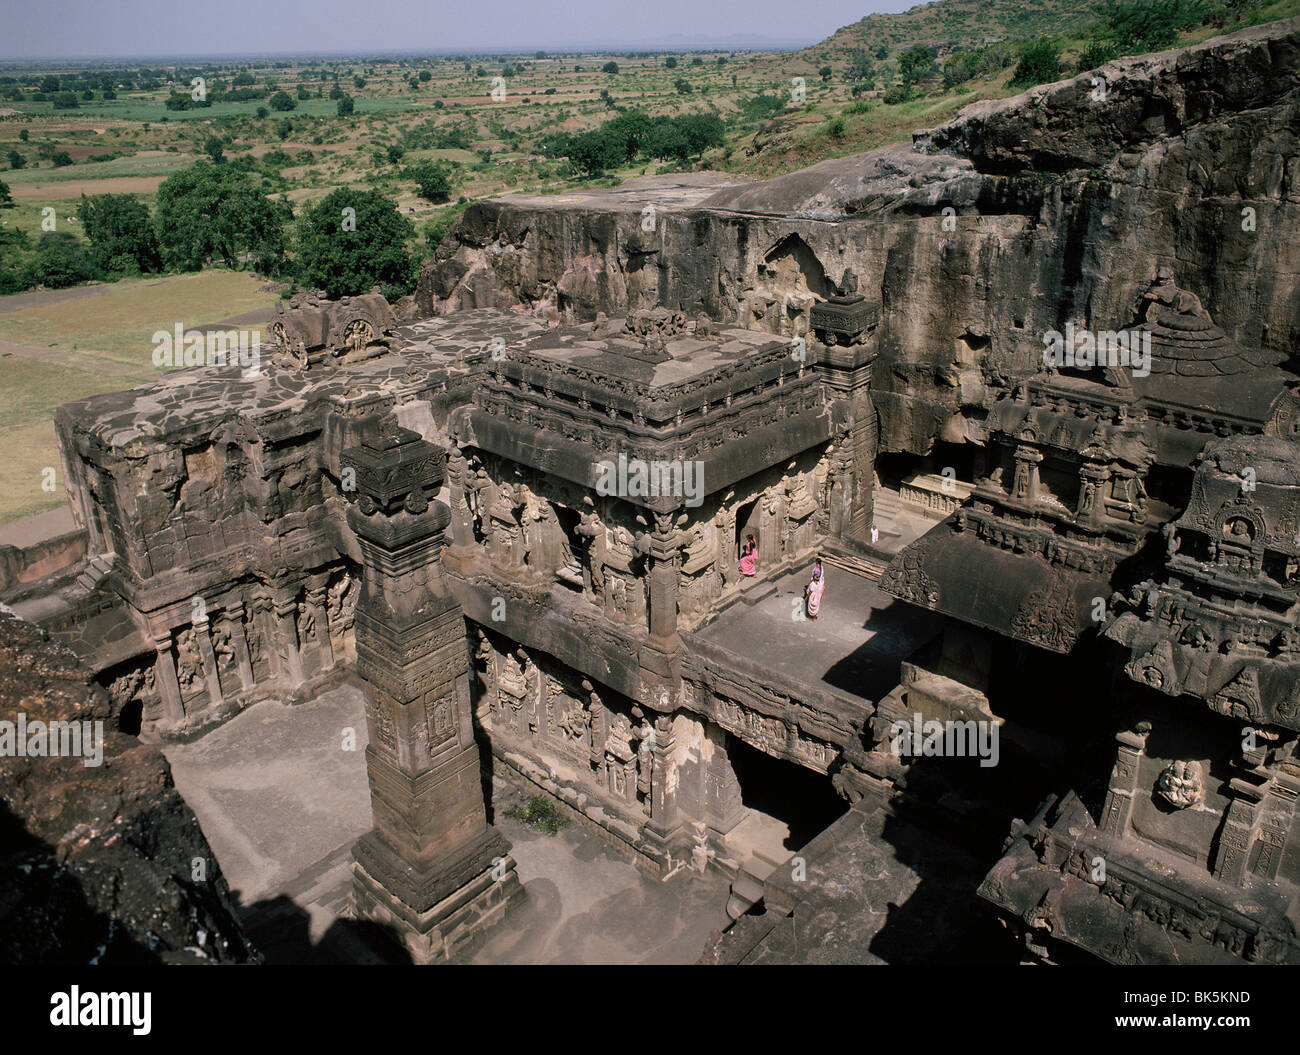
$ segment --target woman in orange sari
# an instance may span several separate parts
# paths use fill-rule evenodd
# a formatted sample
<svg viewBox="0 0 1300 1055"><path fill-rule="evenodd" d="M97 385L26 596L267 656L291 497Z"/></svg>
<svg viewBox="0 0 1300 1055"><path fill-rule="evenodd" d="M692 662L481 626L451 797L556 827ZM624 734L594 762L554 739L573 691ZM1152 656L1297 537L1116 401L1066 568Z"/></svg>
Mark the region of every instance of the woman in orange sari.
<svg viewBox="0 0 1300 1055"><path fill-rule="evenodd" d="M821 559L817 557L811 579L805 590L805 599L808 617L814 620L818 618L819 610L825 587L825 579Z"/></svg>

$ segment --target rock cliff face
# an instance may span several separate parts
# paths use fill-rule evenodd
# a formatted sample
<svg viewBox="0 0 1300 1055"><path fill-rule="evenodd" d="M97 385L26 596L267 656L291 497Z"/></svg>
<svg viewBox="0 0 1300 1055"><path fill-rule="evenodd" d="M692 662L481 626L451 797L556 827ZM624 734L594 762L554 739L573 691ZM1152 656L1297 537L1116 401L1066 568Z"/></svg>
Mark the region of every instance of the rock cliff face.
<svg viewBox="0 0 1300 1055"><path fill-rule="evenodd" d="M118 731L109 699L70 652L49 642L38 627L0 612L0 722L17 724L22 713L24 735L0 725L0 895L0 961L17 964L111 964L173 962L255 962L259 957L242 934L225 880L194 815L173 786L169 765L158 750ZM85 757L20 757L13 753L19 738L33 751L38 722L103 723L102 764L85 766Z"/></svg>
<svg viewBox="0 0 1300 1055"><path fill-rule="evenodd" d="M790 336L807 332L809 308L853 269L864 294L882 304L872 394L881 418L881 449L924 453L936 439L966 440L994 391L1034 372L1041 360L1044 332L1072 322L1101 330L1129 325L1138 295L1166 265L1180 287L1196 293L1233 340L1288 355L1300 337L1300 26L1295 19L1261 26L1179 50L1130 59L999 102L974 104L948 126L916 134L913 144L830 161L762 183L710 173L634 180L613 191L499 199L472 206L423 269L417 300L423 313L487 306L577 320L660 304Z"/></svg>

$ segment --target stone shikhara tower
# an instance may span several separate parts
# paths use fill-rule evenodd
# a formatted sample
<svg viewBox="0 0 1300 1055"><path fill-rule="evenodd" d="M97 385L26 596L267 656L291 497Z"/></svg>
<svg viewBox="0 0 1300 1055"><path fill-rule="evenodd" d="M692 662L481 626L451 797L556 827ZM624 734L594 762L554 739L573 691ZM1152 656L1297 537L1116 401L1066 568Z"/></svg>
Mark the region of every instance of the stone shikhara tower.
<svg viewBox="0 0 1300 1055"><path fill-rule="evenodd" d="M355 472L355 492L346 520L360 543L364 564L363 585L356 612L357 669L366 686L369 742L366 753L375 827L355 844L354 901L355 915L397 928L417 963L445 960L457 946L499 921L512 900L523 895L507 840L487 822L469 695L467 641L462 609L448 588L439 557L450 515L446 505L428 498L440 488L445 472L445 453L411 431L372 420L364 429L361 444L342 453L343 470Z"/></svg>

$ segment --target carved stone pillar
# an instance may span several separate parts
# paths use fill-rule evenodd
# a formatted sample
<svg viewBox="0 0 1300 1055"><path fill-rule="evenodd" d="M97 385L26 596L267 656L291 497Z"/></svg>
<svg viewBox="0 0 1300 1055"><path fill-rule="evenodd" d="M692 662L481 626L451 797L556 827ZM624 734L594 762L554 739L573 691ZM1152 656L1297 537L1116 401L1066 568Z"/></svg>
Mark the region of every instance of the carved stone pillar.
<svg viewBox="0 0 1300 1055"><path fill-rule="evenodd" d="M261 651L265 658L272 679L278 680L287 676L277 643L278 633L273 601L269 593L258 591L252 592L249 605L250 621L256 635L261 644Z"/></svg>
<svg viewBox="0 0 1300 1055"><path fill-rule="evenodd" d="M185 715L180 691L174 656L172 650L172 641L170 632L165 632L162 636L156 637L154 641L156 652L155 679L162 703L164 717L167 722L174 725L183 721Z"/></svg>
<svg viewBox="0 0 1300 1055"><path fill-rule="evenodd" d="M443 480L443 452L409 430L370 421L362 431L361 446L343 452L342 463L356 470L357 489L346 519L358 538L365 567L355 621L357 671L366 686L370 742L366 752L375 827L354 845L354 904L356 915L397 928L418 963L447 960L456 947L502 918L510 901L522 894L506 839L486 821L478 747L473 735L464 615L448 587L440 559L449 513L445 504L428 500Z"/></svg>
<svg viewBox="0 0 1300 1055"><path fill-rule="evenodd" d="M829 511L829 528L832 536L868 541L874 513L875 460L878 442L878 418L870 394L872 368L877 350L872 338L865 344L821 346L818 351L817 370L836 397L833 410L836 455L831 468L832 507Z"/></svg>
<svg viewBox="0 0 1300 1055"><path fill-rule="evenodd" d="M1111 475L1110 471L1105 465L1086 463L1080 467L1080 492L1076 515L1080 522L1093 525L1101 525L1105 507L1106 487Z"/></svg>
<svg viewBox="0 0 1300 1055"><path fill-rule="evenodd" d="M740 785L727 750L728 735L722 728L706 722L705 733L710 743L711 751L705 766L703 777L703 795L704 817L709 829L719 837L726 836L745 816Z"/></svg>
<svg viewBox="0 0 1300 1055"><path fill-rule="evenodd" d="M639 546L645 554L649 568L648 612L647 617L649 637L639 656L647 703L667 710L667 701L675 691L680 679L680 658L681 642L677 630L679 572L681 553L681 534L674 525L675 511L654 512L654 531L639 538Z"/></svg>
<svg viewBox="0 0 1300 1055"><path fill-rule="evenodd" d="M449 484L452 537L445 549L444 562L460 567L462 561L473 555L475 545L472 514L468 504L467 493L470 481L468 461L457 446L453 445L447 461L447 468Z"/></svg>
<svg viewBox="0 0 1300 1055"><path fill-rule="evenodd" d="M320 669L324 670L333 666L334 662L332 643L330 639L326 602L326 589L322 582L320 585L311 587L306 591L306 605L313 615L314 634L320 657Z"/></svg>
<svg viewBox="0 0 1300 1055"><path fill-rule="evenodd" d="M215 654L211 641L208 618L204 617L191 622L196 644L202 665L209 698L209 706L213 708L219 707L224 701Z"/></svg>
<svg viewBox="0 0 1300 1055"><path fill-rule="evenodd" d="M654 723L653 742L650 746L651 765L650 784L650 820L643 832L645 840L666 863L676 850L679 857L689 852L689 836L681 826L677 806L678 776L674 759L676 740L671 721L667 716L660 716Z"/></svg>
<svg viewBox="0 0 1300 1055"><path fill-rule="evenodd" d="M1014 454L1015 468L1012 497L1027 504L1037 504L1040 484L1039 477L1039 466L1045 456L1035 448L1022 445L1017 448Z"/></svg>
<svg viewBox="0 0 1300 1055"><path fill-rule="evenodd" d="M1252 772L1243 776L1232 778L1229 782L1230 801L1219 834L1219 844L1212 871L1216 879L1234 886L1245 886L1249 853L1256 836L1260 820L1260 807L1268 788L1267 778L1261 778Z"/></svg>
<svg viewBox="0 0 1300 1055"><path fill-rule="evenodd" d="M1117 753L1102 813L1101 828L1107 833L1121 837L1127 833L1133 809L1137 786L1140 762L1144 752L1149 731L1149 726L1141 731L1125 730L1116 735Z"/></svg>
<svg viewBox="0 0 1300 1055"><path fill-rule="evenodd" d="M297 603L295 590L291 596L279 595L274 599L272 625L277 645L275 651L282 659L281 673L289 682L290 691L300 688L305 681L297 630Z"/></svg>
<svg viewBox="0 0 1300 1055"><path fill-rule="evenodd" d="M242 691L248 693L254 686L255 681L244 626L242 611L234 612L228 622L230 637L235 658Z"/></svg>

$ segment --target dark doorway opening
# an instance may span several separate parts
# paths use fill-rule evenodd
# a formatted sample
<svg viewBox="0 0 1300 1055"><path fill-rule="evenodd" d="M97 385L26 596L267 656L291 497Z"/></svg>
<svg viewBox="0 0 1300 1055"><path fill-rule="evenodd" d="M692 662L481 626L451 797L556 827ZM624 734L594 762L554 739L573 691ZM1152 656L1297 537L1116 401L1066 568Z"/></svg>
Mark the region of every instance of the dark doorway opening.
<svg viewBox="0 0 1300 1055"><path fill-rule="evenodd" d="M788 761L771 757L729 734L727 749L741 789L742 802L748 808L772 817L788 826L789 834L785 841L786 850L797 851L847 811L848 803L834 791L830 777Z"/></svg>
<svg viewBox="0 0 1300 1055"><path fill-rule="evenodd" d="M737 513L735 524L736 535L734 540L735 552L735 559L739 560L745 540L748 534L754 534L757 543L757 532L754 527L759 499L756 498L742 506Z"/></svg>
<svg viewBox="0 0 1300 1055"><path fill-rule="evenodd" d="M138 736L141 730L143 705L142 700L134 699L125 704L119 715L118 722L119 731L129 735Z"/></svg>

